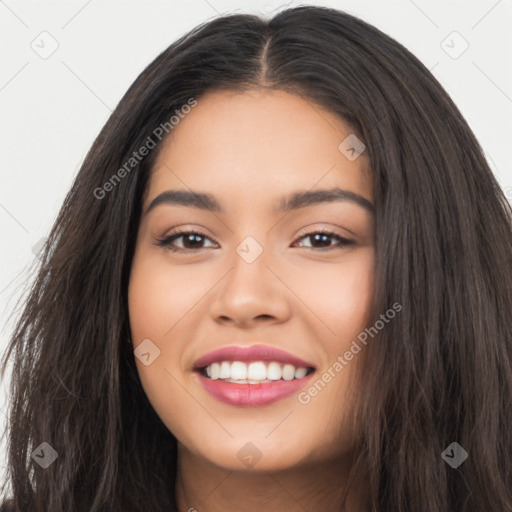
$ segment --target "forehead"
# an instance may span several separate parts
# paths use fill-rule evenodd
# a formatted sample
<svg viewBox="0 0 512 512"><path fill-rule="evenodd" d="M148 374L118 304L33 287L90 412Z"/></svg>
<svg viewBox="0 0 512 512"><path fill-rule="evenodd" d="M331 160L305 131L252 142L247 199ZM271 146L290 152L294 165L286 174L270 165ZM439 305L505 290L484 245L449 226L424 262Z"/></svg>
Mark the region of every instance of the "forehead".
<svg viewBox="0 0 512 512"><path fill-rule="evenodd" d="M171 188L230 192L246 198L272 200L273 195L280 196L290 190L338 187L350 190L372 201L371 173L368 156L364 153L354 159L347 158L346 141L355 137L350 128L340 117L305 98L282 91L259 90L208 92L197 101L197 105L181 118L164 141L164 145L154 166L147 196L147 201L163 190Z"/></svg>

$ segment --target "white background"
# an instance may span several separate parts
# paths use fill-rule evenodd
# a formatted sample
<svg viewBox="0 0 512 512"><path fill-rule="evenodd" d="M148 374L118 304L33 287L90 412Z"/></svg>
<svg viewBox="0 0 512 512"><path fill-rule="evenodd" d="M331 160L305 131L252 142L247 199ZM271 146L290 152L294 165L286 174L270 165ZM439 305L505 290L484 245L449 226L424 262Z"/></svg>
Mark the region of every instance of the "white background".
<svg viewBox="0 0 512 512"><path fill-rule="evenodd" d="M271 15L281 7L300 5L299 1L277 1L184 0L176 1L76 0L54 1L0 0L0 116L1 121L0 206L1 249L0 262L0 353L4 352L13 322L7 320L28 278L28 266L36 262L33 247L48 233L74 177L95 137L126 90L147 64L179 37L200 23L219 15L236 11ZM512 0L448 1L407 0L383 1L312 1L306 3L335 7L364 19L403 44L429 68L454 100L484 149L488 160L508 198L512 201L512 173L508 151L512 142ZM4 413L8 375L1 386L0 429L4 428ZM31 47L50 49L52 44L59 46L49 58L43 58ZM444 51L456 52L465 43L453 31L458 32L470 47L456 59ZM5 440L0 445L0 476L5 463Z"/></svg>

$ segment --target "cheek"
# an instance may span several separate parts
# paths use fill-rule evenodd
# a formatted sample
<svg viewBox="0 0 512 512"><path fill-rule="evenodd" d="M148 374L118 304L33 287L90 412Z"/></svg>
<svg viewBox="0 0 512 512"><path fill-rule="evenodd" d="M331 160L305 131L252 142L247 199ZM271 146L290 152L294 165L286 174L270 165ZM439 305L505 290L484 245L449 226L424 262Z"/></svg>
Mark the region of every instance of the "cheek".
<svg viewBox="0 0 512 512"><path fill-rule="evenodd" d="M134 259L130 279L128 295L130 322L135 343L145 338L160 338L171 329L178 320L183 317L194 302L193 298L197 293L192 285L195 276L184 270L182 266L173 267L165 263L162 258L141 257Z"/></svg>
<svg viewBox="0 0 512 512"><path fill-rule="evenodd" d="M175 418L171 411L178 410L183 411L190 407L190 398L173 376L177 376L176 368L180 363L180 356L187 341L176 335L173 343L168 343L169 331L174 328L171 334L178 333L182 324L178 323L190 309L192 299L186 296L193 294L193 289L190 285L190 276L179 266L174 268L165 262L165 258L157 258L147 252L142 252L134 257L129 283L128 296L129 318L134 350L144 339L150 339L160 350L159 355L147 366L136 357L135 362L144 391L154 410L171 431L179 430L180 425L179 418Z"/></svg>
<svg viewBox="0 0 512 512"><path fill-rule="evenodd" d="M345 259L336 264L315 265L314 270L302 272L301 285L294 287L298 295L307 307L314 313L326 339L331 339L336 347L341 348L345 342L350 342L366 325L368 312L373 294L373 249L365 248L356 251Z"/></svg>
<svg viewBox="0 0 512 512"><path fill-rule="evenodd" d="M373 252L372 248L361 248L337 264L331 263L307 262L305 267L297 268L292 265L282 271L286 280L291 283L291 290L305 306L304 314L313 314L311 321L328 328L339 347L340 341L357 335L365 326L372 293L372 283ZM193 270L185 265L171 265L158 254L149 258L147 254L142 257L135 256L130 277L129 298L130 322L135 344L146 338L160 338L166 333L181 319L186 316L191 308L201 300L215 281L216 275L212 277L207 268ZM203 287L196 285L201 282L205 283Z"/></svg>

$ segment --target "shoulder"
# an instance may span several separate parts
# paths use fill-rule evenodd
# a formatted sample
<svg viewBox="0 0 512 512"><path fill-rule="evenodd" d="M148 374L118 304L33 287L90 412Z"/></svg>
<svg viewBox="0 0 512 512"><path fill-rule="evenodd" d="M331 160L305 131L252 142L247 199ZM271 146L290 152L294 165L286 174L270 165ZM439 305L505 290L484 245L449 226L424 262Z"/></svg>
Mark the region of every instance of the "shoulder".
<svg viewBox="0 0 512 512"><path fill-rule="evenodd" d="M14 500L12 499L8 499L1 503L0 504L0 512L13 512L15 511Z"/></svg>

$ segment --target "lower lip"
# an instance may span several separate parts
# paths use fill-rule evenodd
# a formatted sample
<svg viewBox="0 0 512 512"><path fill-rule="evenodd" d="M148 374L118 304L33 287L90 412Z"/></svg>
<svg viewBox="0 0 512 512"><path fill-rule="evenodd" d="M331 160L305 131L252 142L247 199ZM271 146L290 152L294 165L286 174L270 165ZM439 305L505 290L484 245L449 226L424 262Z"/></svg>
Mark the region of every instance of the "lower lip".
<svg viewBox="0 0 512 512"><path fill-rule="evenodd" d="M261 406L269 404L285 398L299 391L308 382L315 372L313 372L302 378L288 381L282 380L259 384L238 384L226 382L222 380L213 380L208 378L197 372L197 375L204 388L214 397L220 401L231 405L244 407Z"/></svg>

